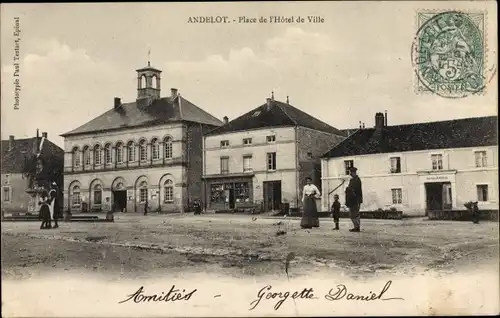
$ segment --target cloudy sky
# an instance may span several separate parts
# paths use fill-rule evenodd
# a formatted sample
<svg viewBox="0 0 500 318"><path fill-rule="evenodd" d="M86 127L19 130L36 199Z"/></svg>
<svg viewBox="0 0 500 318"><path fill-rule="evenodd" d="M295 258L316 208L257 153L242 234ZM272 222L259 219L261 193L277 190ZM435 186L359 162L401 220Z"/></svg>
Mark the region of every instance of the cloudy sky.
<svg viewBox="0 0 500 318"><path fill-rule="evenodd" d="M13 134L18 138L33 136L38 128L49 133L49 138L61 146L64 140L59 135L83 124L113 107L113 97L120 97L125 101L133 101L136 96L136 69L146 65L150 48L152 65L163 70L162 82L163 96L168 95L171 87L176 87L183 96L217 117L227 116L232 119L264 103L274 89L276 99L284 101L289 95L291 104L338 128L357 128L359 120L373 127L375 112L387 110L389 124L400 124L497 114L497 78L495 74L485 95L452 100L433 95L416 95L414 89L414 75L411 60L411 47L416 31L416 12L420 9L482 9L487 11L488 68L496 71L497 50L496 3L466 2L373 2L338 2L224 3L90 4L2 4L1 19L1 130L2 140ZM292 16L321 16L325 23L277 24L188 24L190 16L227 16L232 20L241 16L256 17L271 15ZM20 96L19 110L14 110L13 60L14 50L14 17L19 17L21 31Z"/></svg>

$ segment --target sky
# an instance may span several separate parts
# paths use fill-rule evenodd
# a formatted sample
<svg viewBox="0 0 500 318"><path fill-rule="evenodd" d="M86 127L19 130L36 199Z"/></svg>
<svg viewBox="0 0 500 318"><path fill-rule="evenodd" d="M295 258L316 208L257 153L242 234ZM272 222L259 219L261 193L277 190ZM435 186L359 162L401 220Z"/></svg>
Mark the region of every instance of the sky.
<svg viewBox="0 0 500 318"><path fill-rule="evenodd" d="M497 53L496 2L366 2L150 3L22 4L1 4L1 139L33 137L38 129L48 133L49 139L62 147L65 141L60 135L85 123L112 108L114 96L125 102L136 100L137 79L135 70L147 65L149 48L151 65L162 70L162 96L168 96L172 87L177 88L184 97L220 119L227 115L231 120L263 104L273 90L275 99L283 101L289 96L290 104L339 129L356 128L361 120L368 127L373 127L375 112L388 111L388 125L404 124L481 116L496 115L498 97L496 67ZM417 31L416 14L419 10L444 10L463 9L487 11L487 67L492 75L485 94L457 99L448 99L432 94L415 94L415 77L411 57L411 46ZM256 18L272 16L320 16L325 22L282 24L258 23L199 24L187 23L191 16L228 16L231 21L240 17ZM14 109L14 37L15 17L19 17L20 36L19 107Z"/></svg>

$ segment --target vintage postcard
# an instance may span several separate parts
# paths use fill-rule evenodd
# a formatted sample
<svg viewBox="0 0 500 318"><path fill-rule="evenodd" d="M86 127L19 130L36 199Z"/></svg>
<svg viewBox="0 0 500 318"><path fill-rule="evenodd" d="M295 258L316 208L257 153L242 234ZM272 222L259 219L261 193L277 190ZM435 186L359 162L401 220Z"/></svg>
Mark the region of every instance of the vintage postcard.
<svg viewBox="0 0 500 318"><path fill-rule="evenodd" d="M11 317L206 317L474 315L499 314L498 63L497 4L492 1L315 1L287 2L153 3L53 3L1 4L1 224L2 316Z"/></svg>

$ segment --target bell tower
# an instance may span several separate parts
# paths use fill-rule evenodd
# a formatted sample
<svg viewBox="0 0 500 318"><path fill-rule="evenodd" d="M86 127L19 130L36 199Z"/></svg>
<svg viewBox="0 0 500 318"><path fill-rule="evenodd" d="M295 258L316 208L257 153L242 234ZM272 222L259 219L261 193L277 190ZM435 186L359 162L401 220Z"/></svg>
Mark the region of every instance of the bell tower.
<svg viewBox="0 0 500 318"><path fill-rule="evenodd" d="M138 92L137 99L149 98L153 100L160 98L161 94L161 85L160 87L161 80L160 76L162 71L155 68L151 67L149 58L150 52L148 52L148 66L137 70L136 69L138 81Z"/></svg>

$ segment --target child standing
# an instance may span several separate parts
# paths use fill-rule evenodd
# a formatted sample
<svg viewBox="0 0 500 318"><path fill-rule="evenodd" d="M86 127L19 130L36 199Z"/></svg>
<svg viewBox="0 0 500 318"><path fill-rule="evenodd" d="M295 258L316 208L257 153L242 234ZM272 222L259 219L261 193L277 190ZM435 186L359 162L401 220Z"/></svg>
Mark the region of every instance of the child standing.
<svg viewBox="0 0 500 318"><path fill-rule="evenodd" d="M341 205L339 201L339 197L336 193L334 196L334 201L331 207L332 216L335 224L335 226L334 230L339 230L339 225L340 211Z"/></svg>

